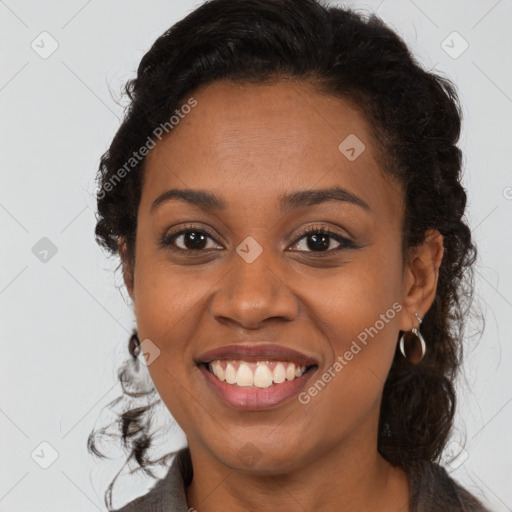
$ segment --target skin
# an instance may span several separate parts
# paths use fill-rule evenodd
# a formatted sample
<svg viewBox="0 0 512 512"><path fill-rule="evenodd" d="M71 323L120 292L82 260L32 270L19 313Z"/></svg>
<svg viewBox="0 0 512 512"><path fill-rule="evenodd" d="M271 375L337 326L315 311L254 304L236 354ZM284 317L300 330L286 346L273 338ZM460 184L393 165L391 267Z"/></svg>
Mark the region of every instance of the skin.
<svg viewBox="0 0 512 512"><path fill-rule="evenodd" d="M198 105L148 154L137 225L135 263L128 260L123 242L120 246L125 282L134 305L140 340L151 339L161 353L148 367L158 393L187 436L195 475L187 491L188 504L201 512L251 510L350 510L409 511L409 486L405 472L388 464L377 452L378 419L383 386L397 348L400 330L407 331L418 325L414 312L424 317L434 299L443 250L442 237L437 231L427 231L424 245L412 250L404 265L401 252L401 230L404 208L402 187L379 168L379 154L366 118L345 100L322 94L310 84L293 80L264 85L238 85L221 80L194 92ZM336 376L306 405L295 398L273 409L251 412L232 408L210 390L194 361L200 353L232 343L269 341L293 348L315 358L320 364L307 386L313 383L343 355L362 331L376 322L396 301L403 307ZM367 202L371 212L348 202L329 201L284 213L279 210L279 196L284 193L335 186L343 187ZM228 205L225 211L206 210L179 200L166 202L150 213L151 203L170 188L200 188L219 195ZM173 241L184 253L158 246L163 233L179 232L184 223L193 223L195 230L209 228L215 236L199 256L186 249L184 235ZM324 226L351 240L358 248L337 250L341 244L331 237L328 255L320 256L307 244L308 238L296 236L300 228ZM350 162L337 147L350 134L355 134L367 146L357 159ZM236 247L250 235L264 250L250 265L237 254ZM238 456L246 451L253 453L256 462L248 468Z"/></svg>

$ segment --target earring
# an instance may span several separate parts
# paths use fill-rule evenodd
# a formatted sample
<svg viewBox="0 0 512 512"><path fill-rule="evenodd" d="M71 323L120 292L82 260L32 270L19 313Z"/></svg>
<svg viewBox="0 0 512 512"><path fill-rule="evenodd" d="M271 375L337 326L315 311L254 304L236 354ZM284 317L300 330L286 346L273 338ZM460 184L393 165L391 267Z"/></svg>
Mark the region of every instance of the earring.
<svg viewBox="0 0 512 512"><path fill-rule="evenodd" d="M426 352L426 344L423 337L419 331L419 325L421 324L422 320L418 313L415 314L419 322L418 327L414 327L411 331L402 334L400 338L399 345L400 350L403 356L407 359L405 351L404 344L407 338L405 337L410 338L411 334L415 336L420 341L421 349L421 354L419 358L415 357L411 362L417 363L422 360ZM408 339L408 345L411 340Z"/></svg>

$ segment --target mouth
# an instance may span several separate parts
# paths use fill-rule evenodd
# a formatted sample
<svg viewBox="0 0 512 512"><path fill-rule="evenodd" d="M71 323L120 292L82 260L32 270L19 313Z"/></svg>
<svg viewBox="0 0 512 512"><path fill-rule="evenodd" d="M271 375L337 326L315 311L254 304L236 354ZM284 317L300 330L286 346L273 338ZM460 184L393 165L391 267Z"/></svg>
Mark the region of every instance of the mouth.
<svg viewBox="0 0 512 512"><path fill-rule="evenodd" d="M273 344L255 345L242 345L238 344L212 350L200 356L196 362L210 388L227 403L235 407L255 410L277 406L296 395L318 367L317 361L297 351Z"/></svg>
<svg viewBox="0 0 512 512"><path fill-rule="evenodd" d="M314 367L313 366L297 365L295 363L287 361L257 361L254 363L248 361L236 360L224 361L218 359L209 363L207 369L211 373L220 381L239 387L245 387L266 388L299 378Z"/></svg>

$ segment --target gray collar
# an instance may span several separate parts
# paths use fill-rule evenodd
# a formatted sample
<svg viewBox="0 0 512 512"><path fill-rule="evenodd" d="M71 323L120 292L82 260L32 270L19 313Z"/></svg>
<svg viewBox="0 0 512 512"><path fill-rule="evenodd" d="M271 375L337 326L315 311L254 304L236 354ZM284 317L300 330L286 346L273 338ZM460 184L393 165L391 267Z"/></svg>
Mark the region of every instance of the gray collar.
<svg viewBox="0 0 512 512"><path fill-rule="evenodd" d="M123 507L111 512L188 512L189 508L187 503L185 487L186 487L185 481L187 477L187 460L189 460L189 455L188 448L183 448L177 452L167 473L164 478L158 480L148 493L130 502Z"/></svg>

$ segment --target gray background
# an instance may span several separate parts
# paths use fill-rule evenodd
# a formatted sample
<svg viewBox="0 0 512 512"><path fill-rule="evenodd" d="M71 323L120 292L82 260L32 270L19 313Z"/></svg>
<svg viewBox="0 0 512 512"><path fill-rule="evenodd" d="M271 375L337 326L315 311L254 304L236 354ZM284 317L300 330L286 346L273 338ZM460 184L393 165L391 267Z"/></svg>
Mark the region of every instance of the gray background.
<svg viewBox="0 0 512 512"><path fill-rule="evenodd" d="M0 227L2 234L0 276L0 327L2 348L0 360L0 511L104 511L103 491L123 462L121 451L111 448L112 462L97 462L86 452L86 439L105 405L121 394L115 371L127 355L127 339L134 321L120 273L113 273L118 261L110 261L94 242L94 180L99 161L119 124L123 109L117 102L121 85L134 75L138 61L162 32L202 2L198 1L37 1L0 0L0 152L1 156ZM478 335L479 323L473 322L474 337L468 337L464 373L459 383L459 406L454 434L445 455L445 465L452 475L475 493L486 498L494 511L512 510L512 459L511 455L512 397L511 374L512 288L510 219L512 212L512 177L509 158L512 108L511 36L512 0L446 1L382 0L369 2L344 2L357 9L375 11L402 35L426 68L434 68L456 81L464 108L464 129L460 144L464 152L469 202L468 216L480 253L476 275L476 300L486 320L482 337ZM152 479L133 478L113 505L117 506L149 489ZM170 447L182 445L183 435L174 429ZM59 44L55 52L47 56L53 45ZM163 410L162 421L170 419Z"/></svg>

